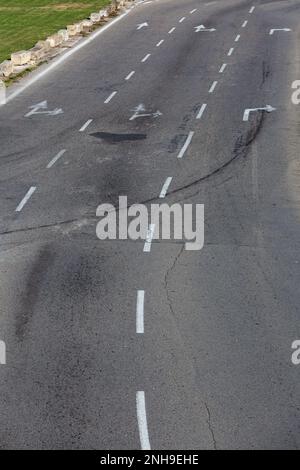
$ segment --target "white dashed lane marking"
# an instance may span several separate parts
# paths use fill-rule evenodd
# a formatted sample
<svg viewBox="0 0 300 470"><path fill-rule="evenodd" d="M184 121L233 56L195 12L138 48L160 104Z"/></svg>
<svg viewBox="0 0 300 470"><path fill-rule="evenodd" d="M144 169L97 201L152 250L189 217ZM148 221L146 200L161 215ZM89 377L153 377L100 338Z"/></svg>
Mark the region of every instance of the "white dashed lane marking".
<svg viewBox="0 0 300 470"><path fill-rule="evenodd" d="M177 158L181 159L183 157L187 150L191 142L195 132L191 131L188 136L186 141Z"/></svg>
<svg viewBox="0 0 300 470"><path fill-rule="evenodd" d="M172 180L172 177L168 177L165 182L162 188L160 193L159 198L164 198L166 195Z"/></svg>
<svg viewBox="0 0 300 470"><path fill-rule="evenodd" d="M110 94L112 95L108 95L110 96L104 101L104 104L108 104L114 97L117 93L117 91L115 91Z"/></svg>
<svg viewBox="0 0 300 470"><path fill-rule="evenodd" d="M202 105L196 118L197 119L201 119L204 112L207 106L207 104L206 103L202 104Z"/></svg>
<svg viewBox="0 0 300 470"><path fill-rule="evenodd" d="M79 132L84 132L89 125L90 125L93 120L94 119L90 119L80 128Z"/></svg>
<svg viewBox="0 0 300 470"><path fill-rule="evenodd" d="M19 204L16 209L16 212L20 212L28 201L35 191L36 191L36 187L31 187L26 194L22 200Z"/></svg>
<svg viewBox="0 0 300 470"><path fill-rule="evenodd" d="M140 61L144 63L145 62L150 58L151 54L148 54Z"/></svg>
<svg viewBox="0 0 300 470"><path fill-rule="evenodd" d="M138 391L136 394L136 400L137 416L139 432L141 448L143 450L151 450L151 449L148 430L146 410L145 396L145 392L143 391Z"/></svg>
<svg viewBox="0 0 300 470"><path fill-rule="evenodd" d="M66 149L61 150L49 163L48 162L47 169L49 169L63 156L66 151Z"/></svg>

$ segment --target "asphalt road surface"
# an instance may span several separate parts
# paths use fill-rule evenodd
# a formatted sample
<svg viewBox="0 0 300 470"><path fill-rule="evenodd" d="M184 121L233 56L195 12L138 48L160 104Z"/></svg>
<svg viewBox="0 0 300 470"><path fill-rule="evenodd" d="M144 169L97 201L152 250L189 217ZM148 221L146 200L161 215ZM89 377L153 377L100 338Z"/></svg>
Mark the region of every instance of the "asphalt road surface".
<svg viewBox="0 0 300 470"><path fill-rule="evenodd" d="M291 343L300 337L299 291L300 279L300 208L299 107L291 102L292 82L300 78L300 1L242 1L158 0L138 5L92 41L68 57L0 109L0 339L6 343L6 364L0 364L0 448L7 449L294 449L300 447L300 367L291 362ZM103 203L118 204L119 195L127 195L129 204L157 202L205 204L205 243L202 251L187 251L181 241L153 240L146 253L143 240L99 240L96 235L96 208ZM245 110L268 105L277 110L250 112L248 120L243 120ZM148 116L130 119L137 109ZM141 314L142 332L138 332L136 321ZM31 108L45 101L44 108ZM63 113L48 113L59 108Z"/></svg>

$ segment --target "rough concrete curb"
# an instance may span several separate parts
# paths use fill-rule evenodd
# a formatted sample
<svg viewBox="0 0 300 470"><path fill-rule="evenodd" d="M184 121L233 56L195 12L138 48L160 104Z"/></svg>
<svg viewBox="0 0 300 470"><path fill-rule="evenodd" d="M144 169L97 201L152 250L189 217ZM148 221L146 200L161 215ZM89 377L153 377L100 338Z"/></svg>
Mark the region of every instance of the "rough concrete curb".
<svg viewBox="0 0 300 470"><path fill-rule="evenodd" d="M90 33L98 27L100 27L108 21L110 17L114 17L125 8L130 6L137 0L111 0L111 4L106 9L102 9L98 12L91 13L89 19L85 19L72 25L67 25L65 29L61 30L50 36L45 40L40 40L34 47L27 51L20 51L11 54L11 59L3 61L0 65L0 95L1 93L1 82L17 77L20 73L33 68L44 62L48 61L55 57L64 50L73 46L82 36Z"/></svg>

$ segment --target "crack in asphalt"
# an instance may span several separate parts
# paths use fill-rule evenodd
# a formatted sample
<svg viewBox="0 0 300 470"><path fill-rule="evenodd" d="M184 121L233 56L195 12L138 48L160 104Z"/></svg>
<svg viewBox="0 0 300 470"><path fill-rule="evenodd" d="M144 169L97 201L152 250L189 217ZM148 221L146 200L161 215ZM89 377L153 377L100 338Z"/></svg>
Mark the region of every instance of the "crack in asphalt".
<svg viewBox="0 0 300 470"><path fill-rule="evenodd" d="M204 404L207 412L208 418L207 423L212 437L214 448L214 450L217 450L217 445L213 429L211 421L211 415L210 410L206 402Z"/></svg>

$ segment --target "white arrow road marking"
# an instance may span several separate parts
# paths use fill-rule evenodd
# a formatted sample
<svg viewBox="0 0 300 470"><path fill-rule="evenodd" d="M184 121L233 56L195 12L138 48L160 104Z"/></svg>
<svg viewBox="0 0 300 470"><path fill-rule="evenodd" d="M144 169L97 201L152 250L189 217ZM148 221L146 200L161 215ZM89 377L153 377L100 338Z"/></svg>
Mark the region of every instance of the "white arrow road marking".
<svg viewBox="0 0 300 470"><path fill-rule="evenodd" d="M44 114L50 116L55 116L63 113L63 110L59 108L55 108L53 111L47 110L48 106L47 101L43 101L35 105L30 106L29 109L31 109L25 116L25 117L29 117L33 115L40 114Z"/></svg>
<svg viewBox="0 0 300 470"><path fill-rule="evenodd" d="M273 35L275 31L280 31L289 32L292 30L289 28L282 28L278 29L271 29L269 33L269 35Z"/></svg>
<svg viewBox="0 0 300 470"><path fill-rule="evenodd" d="M151 247L154 234L155 230L155 224L150 224L148 229L147 231L146 240L144 245L143 252L149 253L151 251Z"/></svg>
<svg viewBox="0 0 300 470"><path fill-rule="evenodd" d="M0 363L1 365L5 365L6 363L6 346L5 342L1 340L0 343Z"/></svg>
<svg viewBox="0 0 300 470"><path fill-rule="evenodd" d="M200 25L195 27L193 28L195 28L195 32L199 32L203 31L208 32L213 32L217 30L214 28L210 28L210 29L205 27L204 25Z"/></svg>
<svg viewBox="0 0 300 470"><path fill-rule="evenodd" d="M243 121L247 121L249 120L249 116L251 112L261 111L265 111L269 113L276 110L277 109L269 105L267 105L264 107L246 109L244 112L243 119Z"/></svg>
<svg viewBox="0 0 300 470"><path fill-rule="evenodd" d="M188 148L191 142L195 132L191 131L188 136L186 141L177 158L181 159L184 155Z"/></svg>
<svg viewBox="0 0 300 470"><path fill-rule="evenodd" d="M156 118L160 116L162 116L162 114L159 110L153 113L146 113L146 110L144 105L143 104L139 104L134 110L133 109L134 113L129 120L132 121L138 118L145 117L152 117Z"/></svg>
<svg viewBox="0 0 300 470"><path fill-rule="evenodd" d="M143 23L142 23L137 26L137 30L139 30L143 28L147 27L150 25L146 22L145 22Z"/></svg>
<svg viewBox="0 0 300 470"><path fill-rule="evenodd" d="M26 194L22 200L17 207L15 211L18 212L20 212L28 201L34 192L35 192L36 188L37 187L31 187Z"/></svg>
<svg viewBox="0 0 300 470"><path fill-rule="evenodd" d="M145 291L143 290L138 290L137 294L136 311L136 333L139 334L143 334L144 332L144 305Z"/></svg>
<svg viewBox="0 0 300 470"><path fill-rule="evenodd" d="M160 193L159 198L164 198L166 195L172 180L172 177L168 177L165 182L162 188Z"/></svg>
<svg viewBox="0 0 300 470"><path fill-rule="evenodd" d="M145 397L145 392L143 391L138 391L136 394L136 398L137 418L138 422L139 432L141 447L142 450L151 450L151 449L148 430L146 410Z"/></svg>

